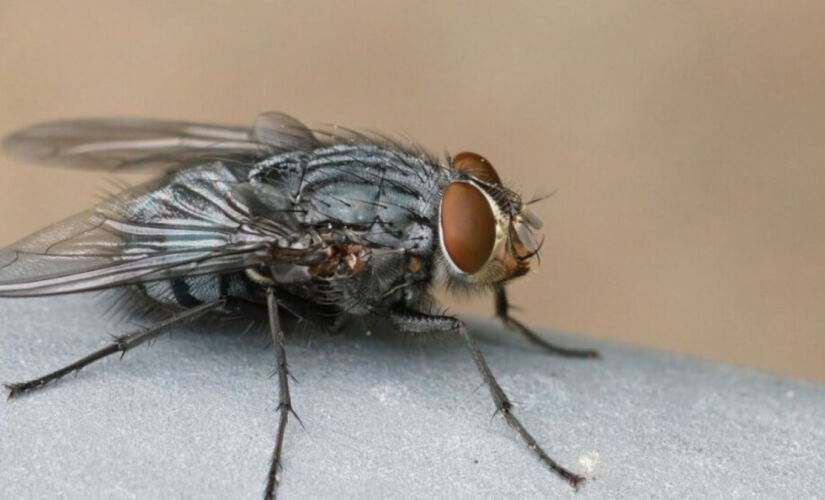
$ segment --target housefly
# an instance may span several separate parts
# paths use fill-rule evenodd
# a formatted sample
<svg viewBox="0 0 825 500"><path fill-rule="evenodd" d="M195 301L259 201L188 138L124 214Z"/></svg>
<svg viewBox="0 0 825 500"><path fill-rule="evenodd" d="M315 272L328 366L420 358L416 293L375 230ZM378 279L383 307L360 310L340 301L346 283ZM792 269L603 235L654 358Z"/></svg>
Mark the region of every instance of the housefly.
<svg viewBox="0 0 825 500"><path fill-rule="evenodd" d="M576 487L585 479L554 462L512 412L511 402L499 386L476 343L458 318L435 313L431 290L437 287L494 293L497 315L504 325L550 353L572 357L597 357L594 351L564 349L546 342L509 314L505 284L527 273L540 247L534 234L542 225L519 195L504 185L491 163L476 153L464 152L441 160L418 145L373 133L362 133L338 127L311 129L287 115L272 112L260 115L251 128L143 119L80 119L39 124L12 134L2 142L6 152L27 161L121 172L146 170L158 173L156 180L110 197L92 209L49 226L0 252L0 297L46 296L122 287L170 313L160 323L115 338L113 342L67 366L33 380L5 385L10 398L34 390L111 354L125 352L160 335L168 327L211 314L228 314L249 303L266 310L275 353L279 391L278 426L264 496L273 499L280 474L285 427L292 410L281 315L287 312L336 322L355 317L380 317L390 320L400 334L423 332L453 333L462 338L493 398L496 409L544 465Z"/></svg>

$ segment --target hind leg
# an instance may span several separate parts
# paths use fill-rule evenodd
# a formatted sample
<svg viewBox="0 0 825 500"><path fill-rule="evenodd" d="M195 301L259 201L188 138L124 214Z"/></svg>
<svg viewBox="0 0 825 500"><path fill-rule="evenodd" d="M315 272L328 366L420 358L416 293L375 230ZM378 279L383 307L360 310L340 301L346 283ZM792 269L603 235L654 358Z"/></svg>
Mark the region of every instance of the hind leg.
<svg viewBox="0 0 825 500"><path fill-rule="evenodd" d="M150 327L133 332L116 338L113 342L98 350L64 367L42 376L25 382L2 384L8 392L8 398L12 399L23 393L40 388L51 382L61 378L70 373L78 371L88 365L112 354L120 352L121 356L136 346L151 340L162 334L170 326L194 319L208 312L219 308L225 304L224 299L201 305L179 313Z"/></svg>

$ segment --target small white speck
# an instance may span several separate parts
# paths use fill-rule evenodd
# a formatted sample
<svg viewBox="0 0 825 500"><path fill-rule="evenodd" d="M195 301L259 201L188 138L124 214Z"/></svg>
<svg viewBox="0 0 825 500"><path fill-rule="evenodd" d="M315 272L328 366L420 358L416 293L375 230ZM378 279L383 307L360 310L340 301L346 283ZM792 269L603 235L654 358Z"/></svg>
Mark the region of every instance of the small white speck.
<svg viewBox="0 0 825 500"><path fill-rule="evenodd" d="M594 474L601 461L599 451L590 451L580 455L578 462L583 476L592 477Z"/></svg>

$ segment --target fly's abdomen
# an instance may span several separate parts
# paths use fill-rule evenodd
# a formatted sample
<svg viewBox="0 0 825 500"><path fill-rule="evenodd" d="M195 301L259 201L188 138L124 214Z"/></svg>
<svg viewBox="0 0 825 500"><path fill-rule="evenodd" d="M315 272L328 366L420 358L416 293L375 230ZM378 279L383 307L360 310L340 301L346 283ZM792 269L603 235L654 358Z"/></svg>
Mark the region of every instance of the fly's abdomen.
<svg viewBox="0 0 825 500"><path fill-rule="evenodd" d="M160 303L188 308L194 307L228 297L234 297L251 300L255 294L253 286L244 277L242 273L234 273L230 274L211 274L186 277L140 284L138 289L150 299Z"/></svg>

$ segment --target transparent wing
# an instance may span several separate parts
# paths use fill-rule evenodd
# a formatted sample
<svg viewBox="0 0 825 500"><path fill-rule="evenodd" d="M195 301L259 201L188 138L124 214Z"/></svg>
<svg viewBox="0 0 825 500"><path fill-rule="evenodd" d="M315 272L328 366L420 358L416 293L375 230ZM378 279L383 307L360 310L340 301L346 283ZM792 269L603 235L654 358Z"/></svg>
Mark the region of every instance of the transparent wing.
<svg viewBox="0 0 825 500"><path fill-rule="evenodd" d="M309 151L322 145L321 143L311 130L295 118L280 112L266 112L258 116L250 133L252 138L258 142L264 144L278 152L300 150Z"/></svg>
<svg viewBox="0 0 825 500"><path fill-rule="evenodd" d="M282 113L270 112L260 115L252 128L222 126L189 122L142 119L77 119L42 123L13 133L4 139L2 146L5 151L18 159L31 162L95 169L114 170L143 168L172 169L210 160L236 161L253 161L265 156L288 150L302 149L309 150L319 143L310 130L297 120Z"/></svg>
<svg viewBox="0 0 825 500"><path fill-rule="evenodd" d="M245 182L238 182L229 169L219 163L180 170L160 181L130 191L91 210L53 225L0 252L0 296L14 297L52 295L92 290L196 274L229 272L277 260L303 262L312 257L311 249L296 250L294 240L288 241L290 229L288 222L271 219L260 220L250 212L250 197L254 191Z"/></svg>

